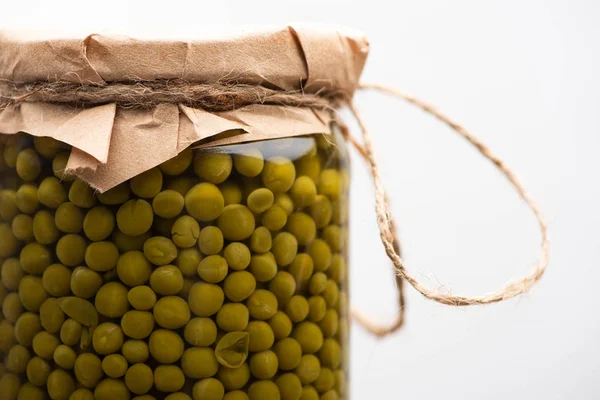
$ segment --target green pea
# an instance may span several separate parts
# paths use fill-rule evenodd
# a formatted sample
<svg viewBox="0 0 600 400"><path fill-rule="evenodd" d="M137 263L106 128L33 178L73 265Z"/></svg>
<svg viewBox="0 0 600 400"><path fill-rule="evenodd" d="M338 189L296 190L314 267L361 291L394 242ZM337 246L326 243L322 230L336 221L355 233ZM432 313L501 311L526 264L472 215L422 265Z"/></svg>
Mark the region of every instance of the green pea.
<svg viewBox="0 0 600 400"><path fill-rule="evenodd" d="M58 303L57 299L53 298L49 298L44 301L44 303L40 306L39 311L40 319L42 327L47 331L51 333L58 333L61 327L65 320L65 315Z"/></svg>
<svg viewBox="0 0 600 400"><path fill-rule="evenodd" d="M79 343L81 338L82 332L82 325L74 319L67 319L61 327L60 332L60 340L65 344L72 347Z"/></svg>
<svg viewBox="0 0 600 400"><path fill-rule="evenodd" d="M292 330L292 322L288 315L281 311L277 311L271 318L268 322L273 332L275 339L280 340L287 337L291 334Z"/></svg>
<svg viewBox="0 0 600 400"><path fill-rule="evenodd" d="M182 327L187 324L191 316L189 307L186 301L180 297L176 296L166 296L158 300L153 309L154 318L161 327L169 329L177 329Z"/></svg>
<svg viewBox="0 0 600 400"><path fill-rule="evenodd" d="M335 383L333 373L330 368L322 367L320 371L319 377L317 379L313 384L315 388L319 393L323 393L328 391L332 389Z"/></svg>
<svg viewBox="0 0 600 400"><path fill-rule="evenodd" d="M315 202L317 194L317 190L314 181L310 177L306 176L299 176L295 181L291 189L290 190L290 194L295 206L298 208L302 208L310 206Z"/></svg>
<svg viewBox="0 0 600 400"><path fill-rule="evenodd" d="M5 319L13 323L15 323L19 317L23 312L23 305L21 302L20 297L18 293L9 293L5 298L2 304L2 313Z"/></svg>
<svg viewBox="0 0 600 400"><path fill-rule="evenodd" d="M269 189L274 192L286 192L291 188L294 182L296 175L294 164L288 159L284 157L277 156L268 159L264 166L261 176L263 184Z"/></svg>
<svg viewBox="0 0 600 400"><path fill-rule="evenodd" d="M256 280L252 274L246 271L237 271L229 274L225 279L223 287L224 292L228 299L235 302L240 302L248 298L254 291L256 287Z"/></svg>
<svg viewBox="0 0 600 400"><path fill-rule="evenodd" d="M275 277L270 281L269 286L269 290L274 293L277 298L279 304L283 305L287 304L290 299L296 291L296 280L289 272L285 271L279 271Z"/></svg>
<svg viewBox="0 0 600 400"><path fill-rule="evenodd" d="M256 352L263 351L269 349L273 345L274 341L274 335L273 331L271 327L267 322L254 320L249 322L245 330L249 335L249 350L252 352Z"/></svg>
<svg viewBox="0 0 600 400"><path fill-rule="evenodd" d="M130 197L131 193L129 183L125 182L114 187L103 193L98 193L97 197L100 203L107 205L119 205L124 203L128 201Z"/></svg>
<svg viewBox="0 0 600 400"><path fill-rule="evenodd" d="M127 371L128 367L128 363L124 356L117 354L110 354L103 358L101 365L103 372L108 376L112 378L119 378L124 376Z"/></svg>
<svg viewBox="0 0 600 400"><path fill-rule="evenodd" d="M235 390L233 391L227 392L223 398L223 400L249 400L249 398L247 394L243 391L239 390Z"/></svg>
<svg viewBox="0 0 600 400"><path fill-rule="evenodd" d="M14 336L19 344L29 347L32 345L33 338L38 332L42 330L40 318L37 314L30 312L25 312L19 316L15 323L14 328Z"/></svg>
<svg viewBox="0 0 600 400"><path fill-rule="evenodd" d="M70 347L66 345L62 344L57 347L54 352L53 358L55 363L60 367L68 370L73 369L75 362L77 356L74 350Z"/></svg>
<svg viewBox="0 0 600 400"><path fill-rule="evenodd" d="M12 347L7 354L5 360L5 365L7 370L12 372L20 374L25 373L27 365L31 359L31 355L29 349L24 346L19 344Z"/></svg>
<svg viewBox="0 0 600 400"><path fill-rule="evenodd" d="M130 366L125 376L125 382L129 390L135 394L140 395L148 392L152 388L154 381L153 372L151 368L144 364L140 363Z"/></svg>
<svg viewBox="0 0 600 400"><path fill-rule="evenodd" d="M240 204L242 200L242 191L239 186L239 185L234 182L230 181L226 181L219 185L219 189L223 196L224 200L224 205L235 204Z"/></svg>
<svg viewBox="0 0 600 400"><path fill-rule="evenodd" d="M155 293L166 296L170 295L174 295L178 293L182 290L184 281L183 276L178 268L173 265L164 265L155 269L150 276L150 286L154 291Z"/></svg>
<svg viewBox="0 0 600 400"><path fill-rule="evenodd" d="M264 160L262 152L256 148L248 148L243 150L238 154L233 155L233 163L235 168L237 172L244 176L249 177L253 177L258 176L261 172L263 168L264 164Z"/></svg>
<svg viewBox="0 0 600 400"><path fill-rule="evenodd" d="M182 388L185 382L185 377L182 371L179 367L172 365L161 365L154 370L154 380L156 389L162 392L171 393L176 392Z"/></svg>
<svg viewBox="0 0 600 400"><path fill-rule="evenodd" d="M16 171L20 178L26 181L33 181L39 177L41 170L41 161L38 155L35 150L31 149L25 149L20 151L16 159Z"/></svg>
<svg viewBox="0 0 600 400"><path fill-rule="evenodd" d="M249 334L246 332L231 332L224 335L218 342L215 348L215 355L219 363L224 366L230 368L239 368L244 363L247 358L249 349Z"/></svg>
<svg viewBox="0 0 600 400"><path fill-rule="evenodd" d="M20 244L15 237L9 224L0 223L0 258L3 258L11 256L17 252L19 248ZM21 260L23 252L28 245L26 245L21 252ZM39 246L41 245L35 243Z"/></svg>
<svg viewBox="0 0 600 400"><path fill-rule="evenodd" d="M52 360L54 352L56 348L60 343L58 338L52 334L48 332L44 331L39 331L34 337L32 343L32 347L35 354L40 357L46 360Z"/></svg>
<svg viewBox="0 0 600 400"><path fill-rule="evenodd" d="M18 154L23 144L20 136L12 136L10 142L5 142L3 157L5 162L8 167L12 168L16 168L16 162Z"/></svg>
<svg viewBox="0 0 600 400"><path fill-rule="evenodd" d="M150 335L154 327L154 318L152 313L148 311L130 310L125 313L121 319L121 327L124 334L135 339L144 339Z"/></svg>
<svg viewBox="0 0 600 400"><path fill-rule="evenodd" d="M325 288L322 293L322 295L329 307L335 307L339 298L339 288L336 282L332 280L328 280L326 284Z"/></svg>
<svg viewBox="0 0 600 400"><path fill-rule="evenodd" d="M66 202L58 206L54 216L55 226L61 231L65 233L79 233L83 229L84 215L82 210L71 202Z"/></svg>
<svg viewBox="0 0 600 400"><path fill-rule="evenodd" d="M331 338L325 339L321 348L318 352L319 358L323 366L335 369L339 367L341 363L341 348L338 342Z"/></svg>
<svg viewBox="0 0 600 400"><path fill-rule="evenodd" d="M289 216L287 221L286 228L290 233L296 237L298 244L303 246L307 245L315 238L316 234L316 227L315 222L308 214L301 212L295 212Z"/></svg>
<svg viewBox="0 0 600 400"><path fill-rule="evenodd" d="M325 195L333 199L335 199L339 197L341 193L341 180L339 172L335 169L326 169L321 172L317 185L317 189L319 194Z"/></svg>
<svg viewBox="0 0 600 400"><path fill-rule="evenodd" d="M106 322L99 325L93 332L92 343L95 351L99 354L105 355L117 352L122 346L124 339L123 332L120 326L113 323Z"/></svg>
<svg viewBox="0 0 600 400"><path fill-rule="evenodd" d="M186 171L190 166L192 162L193 156L192 149L188 147L176 156L162 163L159 167L162 172L167 175L174 176L179 175Z"/></svg>
<svg viewBox="0 0 600 400"><path fill-rule="evenodd" d="M179 193L185 197L191 188L197 184L197 179L188 177L179 177L179 178L171 180L169 184L167 185L166 189L175 191Z"/></svg>
<svg viewBox="0 0 600 400"><path fill-rule="evenodd" d="M308 319L313 322L317 322L321 321L324 317L326 313L327 309L327 305L323 296L312 296L308 299L309 309Z"/></svg>
<svg viewBox="0 0 600 400"><path fill-rule="evenodd" d="M293 322L300 322L304 320L308 316L309 310L309 306L308 302L305 297L299 295L295 295L290 299L285 308L285 310L288 315Z"/></svg>
<svg viewBox="0 0 600 400"><path fill-rule="evenodd" d="M70 282L70 288L75 296L85 299L95 296L98 290L102 286L103 282L101 275L97 273L97 272L85 267L77 267L72 271Z"/></svg>
<svg viewBox="0 0 600 400"><path fill-rule="evenodd" d="M36 240L38 242L41 244L50 244L58 239L59 233L54 221L54 215L47 211L41 210L36 213L33 219L33 233Z"/></svg>
<svg viewBox="0 0 600 400"><path fill-rule="evenodd" d="M16 342L15 333L15 329L13 326L12 321L6 319L0 321L0 351L5 352L9 351L9 350ZM15 319L15 322L19 317L18 315ZM18 300L18 296L16 296L17 302ZM5 319L7 314L4 314ZM3 309L5 308L3 302Z"/></svg>
<svg viewBox="0 0 600 400"><path fill-rule="evenodd" d="M56 369L52 371L48 377L47 384L47 390L49 395L51 399L56 400L67 400L71 394L75 389L75 383L73 379L70 374L65 371L61 369Z"/></svg>
<svg viewBox="0 0 600 400"><path fill-rule="evenodd" d="M308 286L308 290L311 295L315 295L320 294L326 289L328 280L326 275L322 272L317 272L312 275L309 281Z"/></svg>
<svg viewBox="0 0 600 400"><path fill-rule="evenodd" d="M59 239L56 246L56 254L60 262L68 266L73 267L82 264L86 257L88 247L84 238L76 234L66 234ZM114 247L109 244L100 246L97 248L90 250L90 259L93 265L101 264L95 262L99 250L106 247L111 249ZM111 254L109 250L107 257L110 257ZM116 255L113 251L112 256Z"/></svg>
<svg viewBox="0 0 600 400"><path fill-rule="evenodd" d="M193 346L199 346L203 347L212 345L216 341L217 333L217 328L215 322L209 318L197 317L191 319L186 325L184 331L184 336L186 341Z"/></svg>
<svg viewBox="0 0 600 400"><path fill-rule="evenodd" d="M184 204L184 200L183 196L179 193L173 190L164 190L156 195L153 200L152 205L155 214L161 217L166 218L171 218L175 217L180 214L183 209Z"/></svg>
<svg viewBox="0 0 600 400"><path fill-rule="evenodd" d="M40 201L38 199L38 189L35 185L31 184L22 184L16 192L14 200L17 207L21 212L28 214L33 214L38 210ZM1 207L4 209L7 209L7 207L11 207L10 202L6 203L3 202ZM9 195L4 201L11 200ZM7 194L10 192L2 192Z"/></svg>
<svg viewBox="0 0 600 400"><path fill-rule="evenodd" d="M212 152L205 152L197 151L193 161L193 168L195 173L198 177L214 184L218 184L224 182L230 174L232 169L232 159L229 154Z"/></svg>
<svg viewBox="0 0 600 400"><path fill-rule="evenodd" d="M47 382L48 377L51 373L52 369L47 361L40 357L34 357L28 362L26 370L27 379L33 384L37 386L45 386Z"/></svg>
<svg viewBox="0 0 600 400"><path fill-rule="evenodd" d="M195 276L197 273L197 269L198 265L203 258L203 257L199 250L195 248L188 248L184 249L180 249L180 250L176 259L175 264L180 270L183 275L187 277Z"/></svg>
<svg viewBox="0 0 600 400"><path fill-rule="evenodd" d="M211 400L219 400L223 399L224 393L224 388L222 383L216 379L212 378L208 378L197 381L194 385L192 391L194 399Z"/></svg>
<svg viewBox="0 0 600 400"><path fill-rule="evenodd" d="M149 348L147 343L143 340L137 340L131 339L124 342L122 346L121 351L124 357L125 357L129 364L144 363L148 360L149 356Z"/></svg>
<svg viewBox="0 0 600 400"><path fill-rule="evenodd" d="M238 204L234 204L224 207L218 219L217 224L226 240L237 241L247 239L253 233L255 226L255 221L254 216L250 210L245 206Z"/></svg>
<svg viewBox="0 0 600 400"><path fill-rule="evenodd" d="M220 366L217 374L217 378L223 385L226 390L235 390L243 388L246 385L250 378L250 371L248 363L244 362L240 367L236 368L229 368L224 366Z"/></svg>
<svg viewBox="0 0 600 400"><path fill-rule="evenodd" d="M252 383L248 388L248 396L250 400L280 400L281 397L278 386L273 381L267 380L259 380Z"/></svg>
<svg viewBox="0 0 600 400"><path fill-rule="evenodd" d="M181 360L181 367L184 373L188 378L195 379L207 378L215 375L219 367L219 364L215 355L215 351L211 348L207 347L192 347L184 351Z"/></svg>
<svg viewBox="0 0 600 400"><path fill-rule="evenodd" d="M4 373L0 378L0 391L6 399L16 399L21 386L20 378L16 375L11 373Z"/></svg>
<svg viewBox="0 0 600 400"><path fill-rule="evenodd" d="M112 212L107 208L103 206L95 207L88 211L83 222L83 230L88 238L93 241L100 241L106 239L112 232L115 226L115 218Z"/></svg>
<svg viewBox="0 0 600 400"><path fill-rule="evenodd" d="M298 176L306 176L315 181L319 178L321 170L321 166L320 161L318 156L309 154L309 155L304 156L295 161L296 169Z"/></svg>
<svg viewBox="0 0 600 400"><path fill-rule="evenodd" d="M330 222L332 218L332 205L330 201L326 196L322 195L317 195L314 202L310 207L310 214L316 224L317 228L323 228L327 226Z"/></svg>
<svg viewBox="0 0 600 400"><path fill-rule="evenodd" d="M57 154L54 158L52 162L52 169L54 176L64 182L71 182L75 180L75 177L71 175L66 172L68 161L70 156L70 152L62 152Z"/></svg>
<svg viewBox="0 0 600 400"><path fill-rule="evenodd" d="M279 232L273 240L273 244L272 251L276 261L279 266L286 266L292 263L292 262L296 256L298 248L298 242L296 238L291 234L287 232Z"/></svg>
<svg viewBox="0 0 600 400"><path fill-rule="evenodd" d="M329 338L333 337L338 333L339 327L339 315L336 310L332 309L328 309L322 319L319 323L320 328L323 333L324 337Z"/></svg>
<svg viewBox="0 0 600 400"><path fill-rule="evenodd" d="M120 256L117 262L117 272L120 280L125 284L132 287L145 284L149 279L152 272L152 266L141 251L130 251Z"/></svg>
<svg viewBox="0 0 600 400"><path fill-rule="evenodd" d="M330 268L327 271L327 276L335 282L340 283L344 281L346 276L346 264L344 259L341 254L337 253L332 255Z"/></svg>
<svg viewBox="0 0 600 400"><path fill-rule="evenodd" d="M148 341L150 353L155 360L163 364L168 364L176 362L182 356L184 349L184 343L181 337L176 332L163 329L156 329L150 336L149 343Z"/></svg>
<svg viewBox="0 0 600 400"><path fill-rule="evenodd" d="M43 302L47 299L48 295L43 286L41 278L27 275L19 283L19 298L24 308L28 310L37 312L40 308Z"/></svg>
<svg viewBox="0 0 600 400"><path fill-rule="evenodd" d="M281 400L292 400L297 399L301 396L302 390L302 385L300 380L296 374L292 373L286 373L281 375L276 379L276 383L279 389L281 396Z"/></svg>
<svg viewBox="0 0 600 400"><path fill-rule="evenodd" d="M143 247L144 256L154 265L163 266L172 262L177 256L177 249L173 241L165 237L159 236L155 236L146 240Z"/></svg>
<svg viewBox="0 0 600 400"><path fill-rule="evenodd" d="M224 244L224 240L223 235L220 229L214 226L207 226L200 231L198 238L198 246L201 252L206 255L215 255L220 253L222 249Z"/></svg>
<svg viewBox="0 0 600 400"><path fill-rule="evenodd" d="M319 359L315 355L307 354L303 355L298 365L295 369L295 372L298 377L303 385L311 384L319 377L321 366Z"/></svg>
<svg viewBox="0 0 600 400"><path fill-rule="evenodd" d="M251 236L250 241L250 246L253 251L257 253L265 253L271 250L272 243L272 239L271 232L267 228L263 227L259 227L254 230Z"/></svg>
<svg viewBox="0 0 600 400"><path fill-rule="evenodd" d="M79 207L84 208L91 208L96 204L97 200L93 189L85 182L79 179L76 179L71 186L69 190L69 201Z"/></svg>
<svg viewBox="0 0 600 400"><path fill-rule="evenodd" d="M104 272L111 270L116 266L119 257L119 253L118 249L114 243L106 241L94 242L88 245L85 251L85 261L87 266L95 271Z"/></svg>
<svg viewBox="0 0 600 400"><path fill-rule="evenodd" d="M121 205L116 214L116 219L119 230L125 234L131 236L138 236L147 232L151 227L154 219L152 207L147 201L139 199L132 199Z"/></svg>
<svg viewBox="0 0 600 400"><path fill-rule="evenodd" d="M294 339L296 339L301 346L303 354L312 354L317 352L321 347L323 343L323 335L318 325L314 323L308 321L304 321L296 325L293 330L292 335Z"/></svg>
<svg viewBox="0 0 600 400"><path fill-rule="evenodd" d="M13 219L11 225L12 232L14 237L19 240L24 241L30 241L34 239L33 228L33 219L31 216L24 214L17 214Z"/></svg>
<svg viewBox="0 0 600 400"><path fill-rule="evenodd" d="M95 400L94 394L88 389L84 388L79 388L74 391L69 398L69 400Z"/></svg>
<svg viewBox="0 0 600 400"><path fill-rule="evenodd" d="M87 327L95 327L98 323L98 312L92 303L86 300L75 297L63 297L58 300L59 305L65 314L79 323Z"/></svg>
<svg viewBox="0 0 600 400"><path fill-rule="evenodd" d="M2 283L7 289L12 290L17 290L20 282L24 275L24 273L21 267L19 260L16 258L8 258L2 263L1 270L1 277Z"/></svg>
<svg viewBox="0 0 600 400"><path fill-rule="evenodd" d="M109 282L100 287L95 298L95 306L98 312L99 313L108 317L113 318L122 317L129 309L129 305L127 297L128 295L128 291L126 287L120 283L116 282Z"/></svg>
<svg viewBox="0 0 600 400"><path fill-rule="evenodd" d="M252 317L259 320L266 320L272 317L277 312L278 306L277 299L273 293L263 289L256 289L246 301L246 304Z"/></svg>
<svg viewBox="0 0 600 400"><path fill-rule="evenodd" d="M130 187L132 192L137 196L143 198L153 198L159 193L162 187L163 180L162 171L158 168L153 168L136 176L130 180Z"/></svg>
<svg viewBox="0 0 600 400"><path fill-rule="evenodd" d="M26 383L20 387L17 397L17 400L46 400L46 392L30 383Z"/></svg>
<svg viewBox="0 0 600 400"><path fill-rule="evenodd" d="M247 268L250 263L251 259L251 255L250 251L246 245L242 243L237 242L233 242L226 247L224 251L224 256L230 268L239 271Z"/></svg>
<svg viewBox="0 0 600 400"><path fill-rule="evenodd" d="M6 189L2 189L0 192L0 219L6 221L10 221L20 212L17 206L16 193L14 190Z"/></svg>
<svg viewBox="0 0 600 400"><path fill-rule="evenodd" d="M129 302L131 306L138 310L148 310L152 309L156 302L157 297L154 291L148 286L140 285L142 286L137 286L129 290L127 297Z"/></svg>
<svg viewBox="0 0 600 400"><path fill-rule="evenodd" d="M283 208L276 204L264 212L261 217L261 222L263 226L272 231L277 231L281 229L286 225L287 221L287 215Z"/></svg>
<svg viewBox="0 0 600 400"><path fill-rule="evenodd" d="M207 317L216 314L223 304L224 298L224 292L218 285L201 282L197 282L191 287L188 298L188 301L191 311L198 316L203 317Z"/></svg>
<svg viewBox="0 0 600 400"><path fill-rule="evenodd" d="M34 137L33 140L34 147L37 152L44 157L50 159L56 156L60 150L67 148L65 144L53 138L49 137Z"/></svg>
<svg viewBox="0 0 600 400"><path fill-rule="evenodd" d="M272 253L268 252L263 254L254 254L251 258L249 269L250 271L258 282L265 282L269 281L274 278L277 273L277 264L275 258Z"/></svg>
<svg viewBox="0 0 600 400"><path fill-rule="evenodd" d="M223 305L217 314L216 321L219 328L226 332L242 331L247 327L249 319L249 313L248 309L244 304L236 303L228 303Z"/></svg>
<svg viewBox="0 0 600 400"><path fill-rule="evenodd" d="M295 209L295 206L291 197L286 193L278 193L276 194L275 195L275 200L274 204L276 205L285 211L286 215L286 216L291 214Z"/></svg>
<svg viewBox="0 0 600 400"><path fill-rule="evenodd" d="M94 398L97 400L110 400L117 399L130 400L130 394L129 390L126 385L122 380L112 379L103 379L96 387L94 391Z"/></svg>
<svg viewBox="0 0 600 400"><path fill-rule="evenodd" d="M257 213L261 213L266 211L272 206L274 201L274 197L273 192L268 189L264 188L258 188L249 194L247 201L248 206L253 212Z"/></svg>
<svg viewBox="0 0 600 400"><path fill-rule="evenodd" d="M278 359L276 355L272 350L266 350L261 352L255 353L250 359L250 369L251 373L255 378L260 379L271 379L276 373L278 369Z"/></svg>

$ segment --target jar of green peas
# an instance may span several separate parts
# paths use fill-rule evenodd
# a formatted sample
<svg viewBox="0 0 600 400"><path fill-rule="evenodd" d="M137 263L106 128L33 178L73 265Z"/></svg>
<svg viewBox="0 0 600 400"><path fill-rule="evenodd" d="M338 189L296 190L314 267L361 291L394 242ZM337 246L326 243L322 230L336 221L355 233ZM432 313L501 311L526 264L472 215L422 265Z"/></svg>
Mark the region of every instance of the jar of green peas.
<svg viewBox="0 0 600 400"><path fill-rule="evenodd" d="M345 137L333 110L342 97L355 91L368 47L362 36L288 26L228 38L184 41L158 41L105 36L34 38L0 34L0 400L349 400L349 316L348 283L349 156Z"/></svg>

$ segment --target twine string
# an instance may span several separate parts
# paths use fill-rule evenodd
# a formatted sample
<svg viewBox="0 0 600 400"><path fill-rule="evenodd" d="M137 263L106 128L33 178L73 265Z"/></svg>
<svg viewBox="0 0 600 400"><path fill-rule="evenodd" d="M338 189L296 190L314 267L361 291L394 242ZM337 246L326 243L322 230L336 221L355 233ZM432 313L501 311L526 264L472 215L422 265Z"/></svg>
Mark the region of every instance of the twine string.
<svg viewBox="0 0 600 400"><path fill-rule="evenodd" d="M394 267L396 285L398 292L398 313L393 323L387 326L378 324L358 310L353 310L353 318L374 335L382 337L398 331L403 326L405 305L403 286L404 279L425 297L440 303L452 306L465 306L489 304L509 299L529 291L534 284L540 280L548 264L549 243L546 223L539 208L511 170L482 143L464 128L428 104L414 97L386 86L374 84L362 84L359 88L375 90L409 102L447 125L455 132L470 143L504 175L536 217L541 233L541 254L532 271L521 278L511 281L497 291L478 296L455 295L425 286L408 271L400 254L400 245L374 151L370 133L356 106L343 92L323 91L311 94L300 91L288 91L266 88L262 86L231 83L195 83L178 80L156 81L113 82L101 84L58 82L40 82L18 83L0 79L0 110L9 107L16 107L26 102L44 102L57 104L88 107L112 102L126 108L136 107L147 108L163 103L183 104L215 112L231 110L254 104L270 104L331 110L347 105L356 119L362 135L362 144L352 137L343 121L338 121L346 138L359 152L369 166L375 189L375 206L380 237L386 253Z"/></svg>
<svg viewBox="0 0 600 400"><path fill-rule="evenodd" d="M375 84L361 84L360 89L371 89L391 95L396 98L403 99L421 109L447 125L456 133L470 143L504 175L533 213L538 223L541 234L541 254L530 273L520 278L510 281L501 288L493 292L477 296L469 296L457 295L429 288L423 284L408 271L395 245L398 243L393 221L375 155L370 132L355 105L351 101L348 105L359 125L363 140L361 148L366 155L365 159L369 166L375 188L375 198L377 221L382 243L389 258L393 264L397 275L405 280L425 297L440 303L452 306L465 306L491 304L509 299L529 291L541 278L545 271L548 263L549 249L548 228L540 209L531 196L525 189L514 174L499 157L495 155L492 151L463 127L430 105L414 97L386 86ZM373 334L383 336L397 331L402 325L403 310L401 307L397 321L388 327L381 326L361 316L357 316L357 321Z"/></svg>

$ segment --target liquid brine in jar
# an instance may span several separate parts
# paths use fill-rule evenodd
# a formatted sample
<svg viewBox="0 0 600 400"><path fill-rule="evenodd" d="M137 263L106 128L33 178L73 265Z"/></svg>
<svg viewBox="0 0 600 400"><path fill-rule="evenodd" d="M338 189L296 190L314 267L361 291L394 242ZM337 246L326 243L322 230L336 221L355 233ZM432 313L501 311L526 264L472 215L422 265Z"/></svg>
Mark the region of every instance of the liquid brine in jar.
<svg viewBox="0 0 600 400"><path fill-rule="evenodd" d="M203 149L188 148L178 156L101 194L81 180L64 174L71 148L53 139L20 135L1 135L0 148L0 356L0 398L70 400L104 399L233 400L332 400L348 398L348 208L349 164L343 139L337 134L303 136Z"/></svg>

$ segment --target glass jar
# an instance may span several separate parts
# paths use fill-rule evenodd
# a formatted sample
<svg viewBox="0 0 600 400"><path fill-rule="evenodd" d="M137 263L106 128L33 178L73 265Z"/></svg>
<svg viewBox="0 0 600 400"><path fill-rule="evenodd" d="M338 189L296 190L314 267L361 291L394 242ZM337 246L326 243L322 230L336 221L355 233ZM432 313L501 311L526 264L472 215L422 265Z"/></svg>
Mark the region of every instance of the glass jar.
<svg viewBox="0 0 600 400"><path fill-rule="evenodd" d="M20 134L0 136L0 258L1 264L0 313L0 392L2 399L179 399L324 400L347 399L349 332L348 303L348 157L342 136L334 133L199 149L189 148L174 158L100 195L79 179L63 174L70 150L68 146L53 139Z"/></svg>

